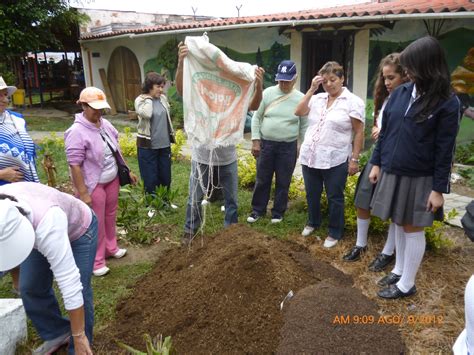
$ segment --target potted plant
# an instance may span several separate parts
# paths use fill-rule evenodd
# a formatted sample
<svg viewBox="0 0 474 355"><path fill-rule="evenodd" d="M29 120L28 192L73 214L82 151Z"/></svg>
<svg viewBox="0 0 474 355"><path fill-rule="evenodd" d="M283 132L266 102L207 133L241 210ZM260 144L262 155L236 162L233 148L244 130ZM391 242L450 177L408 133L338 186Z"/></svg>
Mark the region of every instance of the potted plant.
<svg viewBox="0 0 474 355"><path fill-rule="evenodd" d="M138 118L138 116L135 110L134 103L134 101L130 100L127 99L126 102L128 113L128 118L131 120L137 120Z"/></svg>

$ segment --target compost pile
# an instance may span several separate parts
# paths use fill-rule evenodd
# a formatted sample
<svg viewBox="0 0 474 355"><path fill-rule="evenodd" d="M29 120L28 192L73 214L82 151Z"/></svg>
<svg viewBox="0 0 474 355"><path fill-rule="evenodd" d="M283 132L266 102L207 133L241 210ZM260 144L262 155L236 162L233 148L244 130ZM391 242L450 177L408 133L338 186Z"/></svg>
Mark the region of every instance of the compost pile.
<svg viewBox="0 0 474 355"><path fill-rule="evenodd" d="M136 284L130 296L119 303L115 320L96 337L95 345L97 353L124 353L115 342L120 341L137 349L145 350L143 334L171 336L174 349L178 354L259 353L398 353L405 352L405 347L395 325L339 323L336 317L343 315L373 316L378 319L377 306L353 286L352 278L326 263L316 260L303 246L263 235L246 226L236 225L222 231L214 236L195 239L191 248L183 247L170 250L163 256L150 273ZM280 311L281 303L291 289L294 293L294 297L286 301Z"/></svg>

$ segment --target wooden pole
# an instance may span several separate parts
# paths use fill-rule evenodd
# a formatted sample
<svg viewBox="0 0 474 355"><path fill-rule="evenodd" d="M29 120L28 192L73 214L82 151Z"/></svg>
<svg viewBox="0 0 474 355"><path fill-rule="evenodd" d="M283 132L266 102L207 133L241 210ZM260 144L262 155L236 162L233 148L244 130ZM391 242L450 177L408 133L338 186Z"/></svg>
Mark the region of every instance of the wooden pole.
<svg viewBox="0 0 474 355"><path fill-rule="evenodd" d="M111 112L112 116L117 114L115 103L108 83L106 74L105 69L101 68L100 67L99 72L101 78L102 84L105 90L105 93L107 97L107 101L109 104L111 108Z"/></svg>

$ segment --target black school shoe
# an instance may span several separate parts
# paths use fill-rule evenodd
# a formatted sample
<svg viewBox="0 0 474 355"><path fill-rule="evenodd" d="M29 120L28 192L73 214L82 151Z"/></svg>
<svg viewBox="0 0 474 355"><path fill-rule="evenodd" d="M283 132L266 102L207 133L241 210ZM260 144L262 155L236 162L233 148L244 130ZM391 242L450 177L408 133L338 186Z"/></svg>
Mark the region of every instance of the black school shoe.
<svg viewBox="0 0 474 355"><path fill-rule="evenodd" d="M376 272L380 272L384 270L389 264L395 260L395 254L390 255L386 255L386 254L381 253L377 255L377 256L369 265L369 271Z"/></svg>
<svg viewBox="0 0 474 355"><path fill-rule="evenodd" d="M407 297L414 295L417 291L415 286L414 286L407 292L406 293L401 291L401 290L394 284L377 292L377 295L382 298L387 299L395 299Z"/></svg>
<svg viewBox="0 0 474 355"><path fill-rule="evenodd" d="M361 247L356 245L346 254L343 256L343 260L345 261L352 262L359 260L362 254L366 251L367 251L367 246L363 247Z"/></svg>
<svg viewBox="0 0 474 355"><path fill-rule="evenodd" d="M391 272L390 273L378 281L377 280L377 285L381 287L386 287L395 284L400 280L401 276Z"/></svg>

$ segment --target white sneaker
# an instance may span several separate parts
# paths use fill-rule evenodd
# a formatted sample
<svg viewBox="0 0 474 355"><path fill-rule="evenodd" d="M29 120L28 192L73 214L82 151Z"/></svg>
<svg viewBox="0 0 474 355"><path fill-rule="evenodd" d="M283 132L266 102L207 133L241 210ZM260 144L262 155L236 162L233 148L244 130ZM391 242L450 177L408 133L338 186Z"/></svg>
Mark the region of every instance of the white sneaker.
<svg viewBox="0 0 474 355"><path fill-rule="evenodd" d="M271 219L271 223L274 224L282 222L283 218L281 217L276 217Z"/></svg>
<svg viewBox="0 0 474 355"><path fill-rule="evenodd" d="M114 258L119 259L125 256L127 252L127 249L120 249L113 255L112 255Z"/></svg>
<svg viewBox="0 0 474 355"><path fill-rule="evenodd" d="M335 239L331 240L327 237L324 242L323 246L326 248L331 248L337 245L338 241L338 240Z"/></svg>
<svg viewBox="0 0 474 355"><path fill-rule="evenodd" d="M176 210L174 209L178 209L178 206L172 203L170 203L170 208Z"/></svg>
<svg viewBox="0 0 474 355"><path fill-rule="evenodd" d="M52 354L56 352L56 350L69 343L69 341L71 333L69 332L68 332L54 339L46 341L39 347L35 349L32 353L32 354L37 355L42 354L40 355L47 354Z"/></svg>
<svg viewBox="0 0 474 355"><path fill-rule="evenodd" d="M150 209L148 212L148 217L151 218L155 215L156 211L155 209Z"/></svg>
<svg viewBox="0 0 474 355"><path fill-rule="evenodd" d="M225 207L223 204L221 207L221 212L225 212Z"/></svg>
<svg viewBox="0 0 474 355"><path fill-rule="evenodd" d="M301 234L304 237L306 237L313 233L315 230L315 228L307 225L308 226L305 226Z"/></svg>
<svg viewBox="0 0 474 355"><path fill-rule="evenodd" d="M98 277L103 276L109 273L110 269L106 266L105 266L103 267L102 267L93 271L93 275Z"/></svg>
<svg viewBox="0 0 474 355"><path fill-rule="evenodd" d="M253 212L248 216L247 221L249 223L253 223L257 221L260 217L257 213Z"/></svg>

